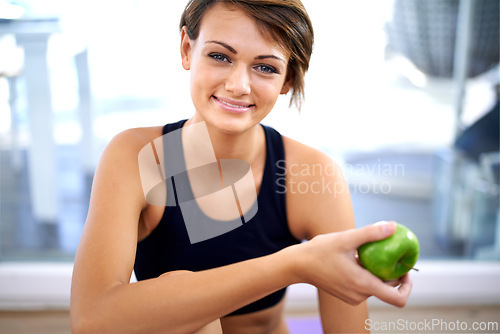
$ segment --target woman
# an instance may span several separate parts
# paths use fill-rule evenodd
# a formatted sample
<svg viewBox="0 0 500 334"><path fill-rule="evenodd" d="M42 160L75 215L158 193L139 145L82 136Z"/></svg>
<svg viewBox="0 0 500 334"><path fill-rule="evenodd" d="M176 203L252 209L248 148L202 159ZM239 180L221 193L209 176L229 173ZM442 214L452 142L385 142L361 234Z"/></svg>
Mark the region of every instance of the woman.
<svg viewBox="0 0 500 334"><path fill-rule="evenodd" d="M312 284L318 288L319 307L325 333L363 332L367 313L365 300L373 295L393 305L404 307L412 286L409 275L391 285L384 283L359 266L356 260L356 250L361 244L386 238L394 232L395 224L375 225L356 230L347 185L340 172L314 173L308 167L324 170L338 169L326 155L259 124L272 109L279 95L291 92L293 102L300 103L303 92L303 79L312 49L313 36L311 24L301 1L260 0L232 1L190 0L181 19L181 65L191 73L191 94L195 112L189 120L158 127L131 129L117 135L105 149L95 175L89 212L75 261L72 287L71 314L73 333L254 333L288 333L283 316L284 290L288 285L301 282ZM250 169L224 167L227 161L238 161L248 165ZM162 187L153 187L159 167L162 171ZM134 266L138 283L129 283ZM332 184L331 188L318 188L318 182ZM249 175L252 183L237 183Z"/></svg>

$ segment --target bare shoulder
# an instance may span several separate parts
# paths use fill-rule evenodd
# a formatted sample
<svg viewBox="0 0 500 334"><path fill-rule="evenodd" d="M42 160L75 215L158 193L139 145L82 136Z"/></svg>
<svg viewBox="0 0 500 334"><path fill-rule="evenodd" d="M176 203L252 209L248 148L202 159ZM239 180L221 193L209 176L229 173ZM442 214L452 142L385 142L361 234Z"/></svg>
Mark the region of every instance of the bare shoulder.
<svg viewBox="0 0 500 334"><path fill-rule="evenodd" d="M94 176L94 181L91 199L91 204L95 203L94 199L100 201L111 196L113 198L122 197L121 193L128 194L128 199L133 200L136 205L141 208L145 206L144 196L142 196L140 176L138 160L139 152L150 142L161 135L161 127L151 127L147 128L136 128L123 131L113 137L104 150L102 154Z"/></svg>
<svg viewBox="0 0 500 334"><path fill-rule="evenodd" d="M287 210L291 231L297 238L309 239L318 234L343 230L354 227L354 220L348 185L343 174L341 167L326 153L284 136L283 138L286 158L286 182Z"/></svg>
<svg viewBox="0 0 500 334"><path fill-rule="evenodd" d="M137 153L146 145L150 142L162 135L162 126L153 127L133 128L125 130L115 135L111 140L107 146L105 152L109 151L116 152L116 151L125 153L126 152L133 152Z"/></svg>
<svg viewBox="0 0 500 334"><path fill-rule="evenodd" d="M304 144L300 142L285 136L283 136L283 140L285 149L285 154L290 174L299 174L304 177L325 176L327 173L329 177L338 177L343 178L340 166L328 155L324 152ZM301 174L296 172L301 171Z"/></svg>
<svg viewBox="0 0 500 334"><path fill-rule="evenodd" d="M107 145L101 155L95 176L98 177L102 174L106 174L106 177L114 175L118 177L120 173L126 173L136 172L139 152L149 143L162 135L161 127L149 127L145 128L134 128L122 131L114 136ZM111 173L113 175L107 175Z"/></svg>

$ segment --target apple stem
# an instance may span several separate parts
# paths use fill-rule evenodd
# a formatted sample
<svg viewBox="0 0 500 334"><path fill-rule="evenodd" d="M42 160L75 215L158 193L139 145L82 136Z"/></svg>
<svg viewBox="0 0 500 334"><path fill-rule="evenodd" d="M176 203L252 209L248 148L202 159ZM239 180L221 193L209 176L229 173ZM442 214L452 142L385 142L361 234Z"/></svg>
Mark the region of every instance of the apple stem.
<svg viewBox="0 0 500 334"><path fill-rule="evenodd" d="M410 269L414 270L418 272L419 270L419 269L409 266L409 265L402 261L399 261L399 263L400 263L406 267Z"/></svg>

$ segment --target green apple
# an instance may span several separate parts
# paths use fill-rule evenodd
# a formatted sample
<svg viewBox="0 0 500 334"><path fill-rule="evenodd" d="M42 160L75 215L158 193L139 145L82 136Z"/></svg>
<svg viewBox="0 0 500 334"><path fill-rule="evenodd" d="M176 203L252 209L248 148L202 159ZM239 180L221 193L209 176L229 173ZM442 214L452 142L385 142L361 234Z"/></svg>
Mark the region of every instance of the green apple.
<svg viewBox="0 0 500 334"><path fill-rule="evenodd" d="M388 281L397 279L401 277L414 267L419 255L419 243L417 238L413 232L401 224L397 224L396 233L385 239L364 244L358 248L358 254L361 265L375 275L383 280Z"/></svg>

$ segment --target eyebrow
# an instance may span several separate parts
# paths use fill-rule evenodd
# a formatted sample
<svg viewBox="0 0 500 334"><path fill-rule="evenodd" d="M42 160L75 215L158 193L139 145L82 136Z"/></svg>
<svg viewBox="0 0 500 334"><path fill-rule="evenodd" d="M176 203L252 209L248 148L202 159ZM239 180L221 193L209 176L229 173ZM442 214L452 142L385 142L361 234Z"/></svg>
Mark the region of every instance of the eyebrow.
<svg viewBox="0 0 500 334"><path fill-rule="evenodd" d="M233 48L225 43L219 41L211 40L212 41L207 41L206 44L211 43L219 44L220 45L224 47L230 51L231 52L235 54L237 54L237 51Z"/></svg>
<svg viewBox="0 0 500 334"><path fill-rule="evenodd" d="M225 43L219 41L213 40L209 41L208 41L204 44L213 43L218 44L222 46L227 49L234 54L236 54L238 53L234 48L230 46ZM270 58L279 60L286 64L286 61L283 59L277 56L273 55L261 55L254 58L257 59L265 59Z"/></svg>
<svg viewBox="0 0 500 334"><path fill-rule="evenodd" d="M255 59L265 59L270 58L279 60L286 64L286 61L283 59L277 56L273 55L263 55L255 57Z"/></svg>

